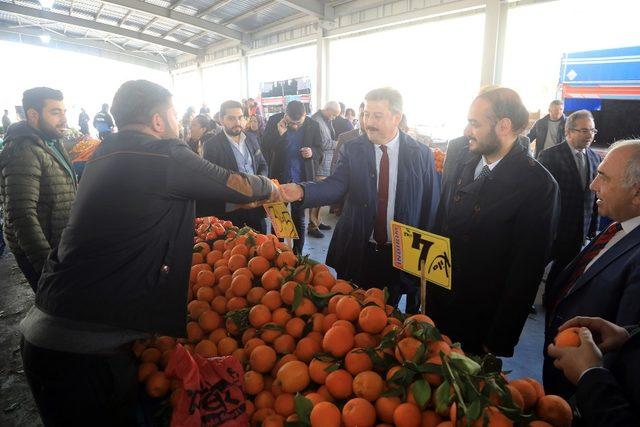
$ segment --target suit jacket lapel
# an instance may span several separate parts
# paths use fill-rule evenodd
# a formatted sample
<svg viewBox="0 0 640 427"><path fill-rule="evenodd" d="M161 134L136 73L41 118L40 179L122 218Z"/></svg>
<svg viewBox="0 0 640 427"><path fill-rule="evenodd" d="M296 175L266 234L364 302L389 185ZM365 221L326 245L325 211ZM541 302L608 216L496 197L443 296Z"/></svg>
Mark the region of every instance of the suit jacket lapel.
<svg viewBox="0 0 640 427"><path fill-rule="evenodd" d="M584 192L584 188L582 188L582 180L575 161L574 158L575 155L572 148L566 140L563 147L561 151L564 158L564 161L567 166L577 178L576 183L579 188Z"/></svg>
<svg viewBox="0 0 640 427"><path fill-rule="evenodd" d="M227 159L228 164L233 165L235 165L235 171L239 171L239 165L238 165L232 148L230 145L230 143L226 137L223 132L223 137L225 137L221 139L222 148L225 155Z"/></svg>
<svg viewBox="0 0 640 427"><path fill-rule="evenodd" d="M481 156L478 154L473 153L467 148L461 163L459 166L460 170L457 176L457 181L455 182L456 190L459 189L464 192L475 193L483 186L481 180L474 180L474 173Z"/></svg>
<svg viewBox="0 0 640 427"><path fill-rule="evenodd" d="M595 262L595 263L580 276L573 287L567 295L568 296L572 294L582 287L597 274L612 262L634 247L640 244L640 227L636 227L632 232L628 234L608 250L599 258Z"/></svg>
<svg viewBox="0 0 640 427"><path fill-rule="evenodd" d="M597 174L597 169L599 162L599 157L592 149L586 149L587 154L588 168L589 173L588 182L591 183L595 178Z"/></svg>
<svg viewBox="0 0 640 427"><path fill-rule="evenodd" d="M408 175L412 167L412 149L407 144L405 135L401 131L398 146L398 167L395 193L394 216L395 220L402 222L403 218L402 215L398 215L398 213L403 212L407 202L407 196L406 191L408 190L407 181Z"/></svg>

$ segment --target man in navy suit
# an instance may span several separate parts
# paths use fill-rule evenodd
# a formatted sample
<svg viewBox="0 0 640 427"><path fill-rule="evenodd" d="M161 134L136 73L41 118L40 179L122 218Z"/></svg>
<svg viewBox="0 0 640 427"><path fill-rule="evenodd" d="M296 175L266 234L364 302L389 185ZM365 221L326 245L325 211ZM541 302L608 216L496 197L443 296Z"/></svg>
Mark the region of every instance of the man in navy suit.
<svg viewBox="0 0 640 427"><path fill-rule="evenodd" d="M550 308L547 314L545 337L543 378L546 391L566 397L572 396L576 388L562 376L562 372L554 367L546 352L548 347L564 322L576 316L600 317L620 325L638 324L640 316L640 139L615 143L598 168L598 174L589 187L596 193L599 214L610 218L614 221L605 231L592 240L559 276L549 296Z"/></svg>
<svg viewBox="0 0 640 427"><path fill-rule="evenodd" d="M390 236L390 224L392 220L427 231L432 229L439 196L439 182L436 176L433 155L429 149L398 129L402 114L402 98L399 92L389 87L370 91L365 98L364 122L365 134L343 145L334 172L322 182L295 184L281 186L282 197L287 201L301 200L305 207L321 206L336 203L344 199L343 210L332 237L326 260L327 264L335 268L339 278L350 280L363 287L389 288L389 304L396 306L402 293L407 293L407 312L417 312L419 305L417 279L395 269L392 265Z"/></svg>
<svg viewBox="0 0 640 427"><path fill-rule="evenodd" d="M255 175L268 176L268 169L266 161L261 151L259 143L253 134L245 134L243 131L245 123L241 102L230 100L221 104L220 111L220 119L223 125L223 131L205 142L203 149L203 158L226 169ZM211 212L225 212L224 218L229 220L239 227L246 225L261 233L266 233L265 211L263 207L258 207L251 209L241 209L231 204L213 209L205 202L197 202L197 210L199 215L205 215Z"/></svg>
<svg viewBox="0 0 640 427"><path fill-rule="evenodd" d="M561 206L559 223L551 254L553 264L547 277L545 295L549 294L554 282L558 275L580 251L587 237L594 237L598 224L598 218L595 206L595 194L589 190L589 185L596 175L601 159L599 155L589 148L597 132L592 115L588 110L580 110L571 114L567 119L565 125L565 132L566 140L541 152L538 160L554 177L560 188ZM543 301L547 307L547 297Z"/></svg>

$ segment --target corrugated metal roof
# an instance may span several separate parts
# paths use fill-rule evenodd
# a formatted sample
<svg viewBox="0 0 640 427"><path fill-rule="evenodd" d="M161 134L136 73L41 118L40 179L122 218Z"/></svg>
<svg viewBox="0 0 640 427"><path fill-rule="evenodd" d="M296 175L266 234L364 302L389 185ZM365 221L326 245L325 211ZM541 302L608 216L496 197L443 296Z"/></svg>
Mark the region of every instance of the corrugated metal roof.
<svg viewBox="0 0 640 427"><path fill-rule="evenodd" d="M233 23L244 31L254 31L262 27L276 22L281 19L289 17L297 13L297 11L285 5L276 3L269 7L254 14L250 15Z"/></svg>

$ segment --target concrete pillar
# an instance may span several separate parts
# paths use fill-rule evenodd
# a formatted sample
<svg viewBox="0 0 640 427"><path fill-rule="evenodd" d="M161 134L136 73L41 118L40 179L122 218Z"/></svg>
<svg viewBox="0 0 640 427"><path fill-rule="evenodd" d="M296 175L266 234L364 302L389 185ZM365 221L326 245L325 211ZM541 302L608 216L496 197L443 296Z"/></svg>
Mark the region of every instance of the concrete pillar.
<svg viewBox="0 0 640 427"><path fill-rule="evenodd" d="M500 20L501 0L486 0L485 17L485 28L483 50L483 56L481 74L481 86L496 84L496 66L498 55L500 27Z"/></svg>
<svg viewBox="0 0 640 427"><path fill-rule="evenodd" d="M246 99L250 97L256 97L258 94L250 92L249 84L248 67L248 58L243 50L241 51L239 59L240 69L240 91L242 99ZM255 90L255 88L251 88L251 90Z"/></svg>
<svg viewBox="0 0 640 427"><path fill-rule="evenodd" d="M200 92L199 90L200 100L199 99L200 106L204 101L205 103L205 90L203 74L202 62L199 57L197 61L196 67L197 79L198 77ZM196 106L196 111L200 110L199 109L199 105L197 108Z"/></svg>
<svg viewBox="0 0 640 427"><path fill-rule="evenodd" d="M321 108L327 102L329 90L328 85L329 55L329 41L324 36L324 29L320 28L318 30L318 36L316 44L316 49L317 53L316 58L316 81L315 90L312 96L312 103L311 108L312 112Z"/></svg>

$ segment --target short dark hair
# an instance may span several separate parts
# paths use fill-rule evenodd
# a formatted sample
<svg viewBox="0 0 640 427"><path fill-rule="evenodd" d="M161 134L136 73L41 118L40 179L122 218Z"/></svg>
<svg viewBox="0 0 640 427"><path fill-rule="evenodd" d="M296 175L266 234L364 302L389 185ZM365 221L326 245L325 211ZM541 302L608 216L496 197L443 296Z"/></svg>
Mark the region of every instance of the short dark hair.
<svg viewBox="0 0 640 427"><path fill-rule="evenodd" d="M345 112L345 115L349 113L350 113L355 117L356 113L355 115L355 110L352 108L347 108Z"/></svg>
<svg viewBox="0 0 640 427"><path fill-rule="evenodd" d="M233 100L228 100L224 102L223 102L220 107L220 116L221 118L225 116L227 110L229 109L238 108L242 109L243 107L241 103L237 101Z"/></svg>
<svg viewBox="0 0 640 427"><path fill-rule="evenodd" d="M512 125L512 129L514 133L518 134L524 130L528 124L529 120L529 114L520 97L517 92L512 89L503 87L499 87L480 94L476 99L482 99L486 101L490 104L494 118L497 121L506 118L510 120Z"/></svg>
<svg viewBox="0 0 640 427"><path fill-rule="evenodd" d="M564 106L564 105L563 101L559 100L554 100L550 103L549 108L550 108L554 106Z"/></svg>
<svg viewBox="0 0 640 427"><path fill-rule="evenodd" d="M193 121L197 121L201 128L203 128L207 130L207 131L215 129L216 125L213 119L212 119L208 116L204 114L200 114L194 117Z"/></svg>
<svg viewBox="0 0 640 427"><path fill-rule="evenodd" d="M44 106L45 100L50 100L63 101L63 95L61 91L46 87L35 87L27 90L23 92L22 104L25 114L26 114L29 109L33 109L40 113L41 113Z"/></svg>
<svg viewBox="0 0 640 427"><path fill-rule="evenodd" d="M343 115L346 111L346 106L343 102L339 102L340 108L341 108L341 112Z"/></svg>
<svg viewBox="0 0 640 427"><path fill-rule="evenodd" d="M164 112L168 108L172 95L167 89L155 83L145 80L132 80L126 82L117 90L112 103L111 111L116 125L120 128L127 125L136 124L149 125L154 114L160 112Z"/></svg>
<svg viewBox="0 0 640 427"><path fill-rule="evenodd" d="M304 105L301 101L293 100L287 104L286 109L286 115L290 117L292 120L297 121L301 119L306 113Z"/></svg>

